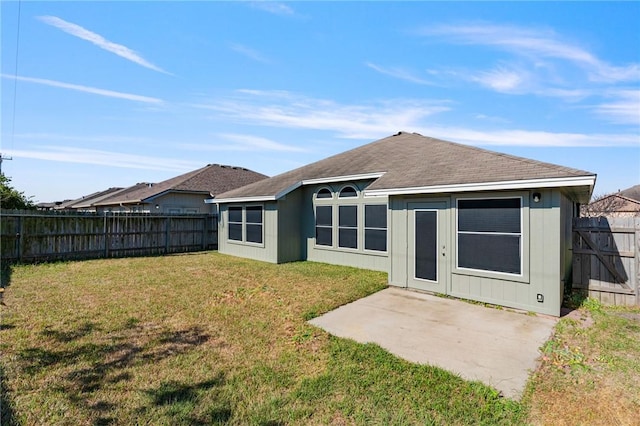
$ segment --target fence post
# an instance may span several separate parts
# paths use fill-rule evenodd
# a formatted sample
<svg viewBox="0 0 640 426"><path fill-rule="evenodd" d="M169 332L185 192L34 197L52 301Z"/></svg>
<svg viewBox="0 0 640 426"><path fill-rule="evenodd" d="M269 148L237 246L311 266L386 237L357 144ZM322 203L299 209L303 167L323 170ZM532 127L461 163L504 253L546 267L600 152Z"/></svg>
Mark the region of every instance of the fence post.
<svg viewBox="0 0 640 426"><path fill-rule="evenodd" d="M171 219L168 215L165 220L165 254L169 254L170 240L170 223Z"/></svg>
<svg viewBox="0 0 640 426"><path fill-rule="evenodd" d="M22 216L18 216L18 230L17 234L18 256L19 261L22 262L23 258L24 235L23 228L23 218Z"/></svg>
<svg viewBox="0 0 640 426"><path fill-rule="evenodd" d="M104 257L107 258L109 257L109 243L108 232L107 213L105 210L103 220L103 227L104 247Z"/></svg>

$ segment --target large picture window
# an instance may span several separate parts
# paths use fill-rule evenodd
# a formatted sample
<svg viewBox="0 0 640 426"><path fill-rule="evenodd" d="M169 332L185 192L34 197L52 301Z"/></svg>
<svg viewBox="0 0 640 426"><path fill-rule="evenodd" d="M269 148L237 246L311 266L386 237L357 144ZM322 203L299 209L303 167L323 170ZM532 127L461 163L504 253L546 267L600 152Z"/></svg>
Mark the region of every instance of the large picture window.
<svg viewBox="0 0 640 426"><path fill-rule="evenodd" d="M338 246L342 248L350 248L357 249L358 245L358 233L357 206L349 205L339 205L338 236Z"/></svg>
<svg viewBox="0 0 640 426"><path fill-rule="evenodd" d="M365 212L364 235L365 238L364 245L365 250L382 251L387 251L387 204L382 204L380 205L365 205Z"/></svg>
<svg viewBox="0 0 640 426"><path fill-rule="evenodd" d="M521 275L522 271L522 198L470 199L459 199L457 205L457 267L461 268Z"/></svg>
<svg viewBox="0 0 640 426"><path fill-rule="evenodd" d="M316 232L316 245L329 246L333 246L333 240L332 235L333 231L333 217L332 219L333 211L332 206L316 206L316 220L315 224Z"/></svg>

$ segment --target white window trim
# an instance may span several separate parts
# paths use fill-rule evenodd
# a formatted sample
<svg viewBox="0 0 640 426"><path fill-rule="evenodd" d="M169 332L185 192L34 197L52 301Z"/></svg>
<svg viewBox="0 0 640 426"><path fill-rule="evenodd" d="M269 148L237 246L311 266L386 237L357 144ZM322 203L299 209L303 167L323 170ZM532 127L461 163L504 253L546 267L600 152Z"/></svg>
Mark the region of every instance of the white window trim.
<svg viewBox="0 0 640 426"><path fill-rule="evenodd" d="M384 255L388 254L390 241L389 240L389 223L390 217L389 210L389 206L387 202L383 203L368 203L365 201L362 205L362 251L367 254L377 255ZM366 206L384 206L386 211L386 228L366 227ZM385 243L386 250L376 250L366 249L366 230L384 230L386 237L386 245Z"/></svg>
<svg viewBox="0 0 640 426"><path fill-rule="evenodd" d="M321 249L335 249L335 243L336 239L334 233L335 235L335 217L334 219L335 211L334 204L332 203L314 204L314 247ZM317 225L317 207L331 207L331 226L325 225ZM317 236L317 229L318 227L331 230L331 245L318 244L316 234ZM332 199L319 199L324 201L328 201Z"/></svg>
<svg viewBox="0 0 640 426"><path fill-rule="evenodd" d="M342 250L354 251L355 252L360 251L361 243L361 235L364 232L361 232L360 219L360 211L359 204L338 204L337 212L338 220L336 224L336 231L337 235L336 248ZM356 207L356 220L357 222L355 227L340 226L340 207ZM340 246L340 236L339 232L341 228L344 229L356 229L356 247L346 247ZM345 199L354 199L357 197L348 197Z"/></svg>
<svg viewBox="0 0 640 426"><path fill-rule="evenodd" d="M226 242L232 244L236 244L257 247L265 247L265 208L263 204L248 204L240 206L237 205L233 206L229 206L226 212L227 223L226 238ZM246 217L246 211L247 207L261 207L262 225L262 243L250 242L246 240L246 227L248 223ZM242 240L234 240L229 238L229 224L240 224L242 229ZM231 222L229 219L229 210L232 208L240 208L242 213L242 222ZM256 225L259 223L249 223L249 224Z"/></svg>
<svg viewBox="0 0 640 426"><path fill-rule="evenodd" d="M521 279L526 277L524 265L525 249L525 228L524 213L525 207L523 195L512 195L496 196L488 195L484 197L458 197L455 201L455 246L456 250L455 257L455 271L471 273L475 275L500 276ZM459 255L458 254L459 246L459 241L458 237L460 233L458 226L459 201L474 200L516 199L520 199L520 233L518 234L520 237L520 274L497 271L459 267ZM486 232L477 232L461 231L466 234L480 234L484 235L488 234L497 235L517 235L512 233Z"/></svg>

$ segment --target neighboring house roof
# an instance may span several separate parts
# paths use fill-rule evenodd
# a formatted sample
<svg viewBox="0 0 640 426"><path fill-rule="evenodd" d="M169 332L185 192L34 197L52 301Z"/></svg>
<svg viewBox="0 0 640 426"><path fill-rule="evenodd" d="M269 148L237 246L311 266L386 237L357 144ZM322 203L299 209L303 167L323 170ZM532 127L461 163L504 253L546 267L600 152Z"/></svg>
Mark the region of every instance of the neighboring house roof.
<svg viewBox="0 0 640 426"><path fill-rule="evenodd" d="M621 195L630 199L640 202L640 184L634 186L618 192L618 195Z"/></svg>
<svg viewBox="0 0 640 426"><path fill-rule="evenodd" d="M60 204L56 203L55 209L74 209L90 207L93 202L100 200L112 195L117 192L122 190L124 188L113 187L106 190L95 192L91 194L83 196L79 198L71 200L66 200L61 203Z"/></svg>
<svg viewBox="0 0 640 426"><path fill-rule="evenodd" d="M574 197L585 202L590 198L596 175L588 172L432 138L413 133L400 133L256 183L220 194L214 202L228 202L246 200L271 200L280 198L301 185L370 178L374 182L365 190L366 195L412 194L480 190L490 190L544 187L566 187L568 191L575 190Z"/></svg>
<svg viewBox="0 0 640 426"><path fill-rule="evenodd" d="M629 213L640 214L640 200L633 199L624 195L620 192L603 197L595 201L590 203L587 207L588 212L593 213Z"/></svg>
<svg viewBox="0 0 640 426"><path fill-rule="evenodd" d="M159 183L140 183L112 195L93 204L95 206L101 206L150 202L155 198L168 192L176 192L199 193L206 197L211 197L217 194L267 178L265 175L240 167L212 164L204 167L164 181Z"/></svg>

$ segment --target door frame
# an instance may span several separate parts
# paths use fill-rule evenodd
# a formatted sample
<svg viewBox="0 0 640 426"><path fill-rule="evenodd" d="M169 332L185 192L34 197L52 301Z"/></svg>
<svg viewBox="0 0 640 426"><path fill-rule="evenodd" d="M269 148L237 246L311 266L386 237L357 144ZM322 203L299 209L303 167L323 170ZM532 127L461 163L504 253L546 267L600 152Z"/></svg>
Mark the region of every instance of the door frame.
<svg viewBox="0 0 640 426"><path fill-rule="evenodd" d="M450 255L451 251L450 238L450 199L438 198L436 199L430 199L412 200L407 202L407 257L406 261L407 279L407 287L409 288L427 291L435 293L446 294L450 294ZM415 212L432 211L436 212L436 227L437 231L436 240L436 255L437 259L436 268L436 280L432 281L427 279L416 277L415 259L416 251L416 217Z"/></svg>

